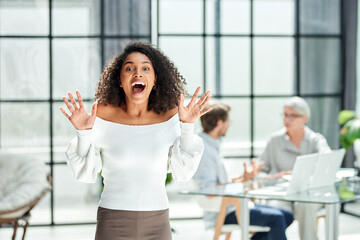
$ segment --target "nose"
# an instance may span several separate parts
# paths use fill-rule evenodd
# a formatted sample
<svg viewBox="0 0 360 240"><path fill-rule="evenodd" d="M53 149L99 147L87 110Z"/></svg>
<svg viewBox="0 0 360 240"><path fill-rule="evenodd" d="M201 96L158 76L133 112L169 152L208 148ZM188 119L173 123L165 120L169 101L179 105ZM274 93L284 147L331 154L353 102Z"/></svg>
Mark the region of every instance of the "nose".
<svg viewBox="0 0 360 240"><path fill-rule="evenodd" d="M289 118L285 117L283 119L284 125L287 125L289 122Z"/></svg>
<svg viewBox="0 0 360 240"><path fill-rule="evenodd" d="M139 78L142 77L142 73L141 73L140 69L138 69L135 71L135 75L134 76Z"/></svg>

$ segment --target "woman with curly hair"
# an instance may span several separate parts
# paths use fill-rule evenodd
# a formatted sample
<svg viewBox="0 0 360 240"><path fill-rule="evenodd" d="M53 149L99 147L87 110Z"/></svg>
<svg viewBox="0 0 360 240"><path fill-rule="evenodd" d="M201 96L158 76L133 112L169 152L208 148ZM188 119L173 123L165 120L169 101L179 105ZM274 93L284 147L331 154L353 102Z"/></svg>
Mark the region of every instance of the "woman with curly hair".
<svg viewBox="0 0 360 240"><path fill-rule="evenodd" d="M96 93L94 102L90 115L85 108L80 93L76 91L78 105L72 94L68 93L71 104L66 97L62 98L71 114L60 108L61 112L66 116L77 130L77 137L71 141L66 152L68 164L77 180L89 183L95 182L100 171L104 180L104 189L101 195L97 216L96 240L112 240L143 239L168 240L172 238L170 229L168 209L169 205L165 188L166 173L171 171L175 180L189 180L196 171L203 152L203 144L201 139L193 134L194 122L202 115L212 109L203 109L210 98L208 90L197 102L197 97L200 91L200 86L195 92L189 104L184 107L184 80L172 62L160 51L149 43L131 43L126 47L123 53L115 57L103 71Z"/></svg>

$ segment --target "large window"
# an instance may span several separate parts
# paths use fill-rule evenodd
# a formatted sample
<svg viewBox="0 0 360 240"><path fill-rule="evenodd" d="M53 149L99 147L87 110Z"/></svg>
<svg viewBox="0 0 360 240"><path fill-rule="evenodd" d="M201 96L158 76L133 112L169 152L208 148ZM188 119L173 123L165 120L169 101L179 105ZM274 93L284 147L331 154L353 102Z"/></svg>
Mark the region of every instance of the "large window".
<svg viewBox="0 0 360 240"><path fill-rule="evenodd" d="M80 0L76 1L64 0L0 0L0 103L1 119L0 146L2 151L9 151L15 153L25 153L34 158L41 158L48 166L53 182L53 190L33 211L31 224L49 224L94 223L96 219L96 208L101 190L101 182L94 184L85 184L76 182L66 164L65 151L68 143L77 133L58 109L63 106L62 97L69 91L75 92L77 88L82 94L86 104L90 109L98 81L103 67L110 58L121 51L129 41L151 41L151 0Z"/></svg>
<svg viewBox="0 0 360 240"><path fill-rule="evenodd" d="M66 165L65 152L67 143L75 136L75 130L59 111L63 96L78 89L82 94L88 107L92 104L94 94L103 66L130 41L144 41L156 43L174 62L188 82L187 89L191 95L199 84L205 89L211 89L214 97L219 98L232 106L230 130L223 142L223 151L227 157L227 165L233 174L241 174L241 163L261 153L271 133L282 127L281 111L284 99L296 95L305 97L311 105L312 115L308 125L314 130L324 134L332 148L338 148L338 127L335 119L342 105L342 60L341 0L114 0L0 0L0 150L16 153L25 153L42 160L48 165L54 186L52 191L33 212L32 224L56 224L93 223L96 218L96 209L102 183L88 185L76 182ZM168 188L170 203L174 206L169 213L172 218L185 217L197 217L201 215L194 199L176 194L180 188L190 187L190 182L183 185L170 184ZM197 131L201 130L198 123Z"/></svg>
<svg viewBox="0 0 360 240"><path fill-rule="evenodd" d="M337 115L342 105L342 49L341 4L340 0L223 0L158 0L157 42L159 46L175 63L188 82L187 89L191 95L199 84L205 89L211 89L213 97L218 98L231 105L231 125L227 135L222 141L223 153L227 156L226 163L230 174L239 174L242 170L242 162L260 156L272 132L282 129L282 109L285 99L295 95L303 97L309 102L311 109L311 117L307 125L315 131L323 134L327 139L331 148L339 148ZM174 194L173 201L181 197Z"/></svg>
<svg viewBox="0 0 360 240"><path fill-rule="evenodd" d="M197 85L202 85L204 89L211 89L213 96L227 102L233 107L231 115L232 122L229 134L224 140L225 153L233 157L246 158L258 156L272 132L282 128L282 120L280 114L285 99L295 95L305 97L311 106L312 114L308 125L313 129L325 135L333 149L338 147L336 115L341 106L342 92L341 43L341 0L324 1L296 0L158 0L158 44L175 63L188 82L187 88L190 94L194 91Z"/></svg>

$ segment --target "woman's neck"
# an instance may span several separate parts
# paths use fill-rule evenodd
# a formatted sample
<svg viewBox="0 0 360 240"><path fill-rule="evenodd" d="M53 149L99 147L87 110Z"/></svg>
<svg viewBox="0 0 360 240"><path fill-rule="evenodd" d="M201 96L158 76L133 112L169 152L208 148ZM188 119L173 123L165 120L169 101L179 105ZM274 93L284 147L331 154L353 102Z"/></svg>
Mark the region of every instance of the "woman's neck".
<svg viewBox="0 0 360 240"><path fill-rule="evenodd" d="M293 129L289 130L287 129L286 133L289 137L291 142L298 148L300 147L301 142L303 139L305 135L305 130L302 126L301 128Z"/></svg>
<svg viewBox="0 0 360 240"><path fill-rule="evenodd" d="M147 101L146 103L138 104L130 103L126 103L126 105L123 109L126 114L127 115L133 117L140 117L144 115L149 113L148 109L147 108Z"/></svg>

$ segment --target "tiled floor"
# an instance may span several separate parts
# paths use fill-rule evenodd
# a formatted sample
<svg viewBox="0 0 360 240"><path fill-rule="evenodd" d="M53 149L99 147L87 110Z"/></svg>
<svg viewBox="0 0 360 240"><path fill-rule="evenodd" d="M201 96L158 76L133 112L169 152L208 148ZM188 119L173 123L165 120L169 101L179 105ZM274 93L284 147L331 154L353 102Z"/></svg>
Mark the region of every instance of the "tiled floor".
<svg viewBox="0 0 360 240"><path fill-rule="evenodd" d="M95 225L83 225L81 226L67 226L45 227L30 227L28 230L26 240L92 240L95 232ZM175 231L173 234L173 240L203 240L212 239L213 234L212 230L205 231L203 227L203 223L201 219L197 220L179 220L171 221L171 226ZM339 239L342 240L356 240L360 239L360 218L350 216L346 214L340 214ZM295 222L288 228L287 233L288 239L293 240L298 240L297 223ZM8 228L0 228L0 240L11 240L12 229ZM319 239L321 240L325 239L325 222L321 219L318 231ZM234 232L231 239L240 239L240 232ZM23 231L19 231L18 239L22 239L20 237Z"/></svg>

